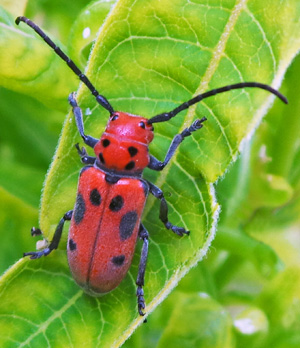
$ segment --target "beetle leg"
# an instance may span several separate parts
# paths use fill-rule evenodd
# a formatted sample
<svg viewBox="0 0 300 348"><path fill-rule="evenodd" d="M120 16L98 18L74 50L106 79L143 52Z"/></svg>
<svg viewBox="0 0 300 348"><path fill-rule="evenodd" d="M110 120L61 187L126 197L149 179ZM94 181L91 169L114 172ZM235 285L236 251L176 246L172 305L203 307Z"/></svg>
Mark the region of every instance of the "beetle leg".
<svg viewBox="0 0 300 348"><path fill-rule="evenodd" d="M73 210L70 210L62 217L56 229L52 240L49 246L46 248L40 251L32 252L28 252L23 254L23 257L27 256L31 256L30 259L37 259L42 257L43 256L47 256L52 250L57 249L58 245L60 241L65 221L67 221L71 220L73 212ZM41 230L33 227L31 230L31 234L34 235L39 235L41 234Z"/></svg>
<svg viewBox="0 0 300 348"><path fill-rule="evenodd" d="M73 109L73 113L75 117L76 124L81 137L85 143L87 145L93 148L99 140L90 136L84 134L83 116L81 108L78 105L75 96L75 92L74 92L69 95L69 96L68 100Z"/></svg>
<svg viewBox="0 0 300 348"><path fill-rule="evenodd" d="M42 231L38 228L32 227L31 230L31 236L33 237L37 236L42 235Z"/></svg>
<svg viewBox="0 0 300 348"><path fill-rule="evenodd" d="M94 164L96 160L96 158L88 155L85 148L84 147L80 148L78 142L75 146L79 155L81 158L81 162L85 164Z"/></svg>
<svg viewBox="0 0 300 348"><path fill-rule="evenodd" d="M149 185L149 189L150 193L161 201L160 206L160 212L159 217L160 219L164 224L166 228L171 230L176 234L180 236L182 236L185 234L189 234L190 232L181 227L174 225L168 220L168 206L166 201L164 197L163 191L152 183L148 181L147 182Z"/></svg>
<svg viewBox="0 0 300 348"><path fill-rule="evenodd" d="M143 311L144 308L145 310L144 290L143 292L144 280L145 272L148 255L148 246L149 242L148 240L149 236L148 232L142 224L141 223L139 232L139 236L143 241L143 245L141 255L136 283L138 285L136 294L137 296L138 311L141 316L144 316L145 314Z"/></svg>
<svg viewBox="0 0 300 348"><path fill-rule="evenodd" d="M148 166L149 168L153 170L160 171L165 167L173 156L176 150L183 140L187 137L191 135L191 133L200 129L203 127L203 122L207 120L204 116L201 120L199 119L195 120L190 127L186 128L180 133L178 134L174 137L165 157L165 160L162 162L155 158L154 156L150 155L150 162Z"/></svg>

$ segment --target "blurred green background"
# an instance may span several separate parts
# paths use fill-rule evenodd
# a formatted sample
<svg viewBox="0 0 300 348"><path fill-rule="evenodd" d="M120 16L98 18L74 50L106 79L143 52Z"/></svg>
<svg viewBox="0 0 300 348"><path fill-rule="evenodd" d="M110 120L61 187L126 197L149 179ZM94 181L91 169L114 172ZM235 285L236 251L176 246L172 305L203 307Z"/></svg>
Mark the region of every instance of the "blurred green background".
<svg viewBox="0 0 300 348"><path fill-rule="evenodd" d="M288 69L280 90L290 100L287 107L277 100L254 133L250 140L244 141L241 154L215 186L218 201L222 207L216 236L204 260L191 270L172 293L148 318L148 324L140 326L123 346L128 347L212 347L295 348L300 346L300 138L300 107L299 92L300 60L297 56ZM0 225L1 237L0 268L2 273L19 260L24 251L32 250L34 243L30 236L30 226L38 226L40 197L45 177L55 151L68 108L67 97L70 92L77 89L78 81L62 64L49 72L49 77L31 76L34 69L1 78L0 99ZM115 1L98 1L94 4L79 0L71 2L54 0L22 1L0 1L2 32L16 15L24 14L37 22L57 39L78 64L84 69L92 43L91 42ZM35 50L46 57L47 63L51 65L53 52L45 46L44 51L33 45L24 57L30 66L41 63L34 59ZM0 60L1 70L5 70L9 63L10 41L6 39L7 52L1 47ZM90 39L86 41L78 35L86 22L92 23ZM222 6L222 1L208 1L206 7ZM292 28L289 34L295 36L294 43L299 48L299 36ZM36 340L35 345L56 347L61 346L50 342L40 344ZM57 81L55 75L64 70L65 79ZM12 347L17 346L13 340L7 340L3 346ZM5 274L0 288L5 291ZM14 336L15 329L5 327ZM4 325L0 331L0 336L4 336ZM1 34L0 41L4 42L6 36ZM293 1L287 1L287 7L292 5Z"/></svg>

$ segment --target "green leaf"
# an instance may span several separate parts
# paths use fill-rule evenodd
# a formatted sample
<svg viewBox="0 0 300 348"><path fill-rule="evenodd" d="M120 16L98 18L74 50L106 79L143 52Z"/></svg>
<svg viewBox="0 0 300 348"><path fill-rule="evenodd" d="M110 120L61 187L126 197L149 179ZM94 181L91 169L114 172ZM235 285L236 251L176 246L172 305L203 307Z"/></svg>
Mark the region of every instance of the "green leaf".
<svg viewBox="0 0 300 348"><path fill-rule="evenodd" d="M223 1L221 7L218 1L213 5L206 2L168 1L139 1L119 0L102 25L89 59L87 74L100 91L109 99L115 109L148 116L170 110L203 90L241 81L254 80L271 84L278 89L286 69L299 48L299 10L297 1L291 0L281 5L270 0L262 5L259 1ZM159 174L146 171L145 176L164 190L170 207L170 220L191 230L191 236L180 239L164 230L158 219L158 203L149 198L143 220L150 233L150 252L145 283L145 295L148 314L164 299L188 270L205 255L214 235L218 206L215 200L212 183L224 174L228 166L236 157L242 141L252 133L274 98L261 90L239 90L217 96L191 108L166 124L156 125L156 137L150 151L162 160L174 135L181 131L197 117L207 116L208 120L202 130L185 141L165 171ZM7 272L0 283L2 309L0 342L3 347L32 345L114 347L121 345L144 319L136 316L135 282L140 248L138 244L131 271L118 289L98 300L85 295L70 278L65 253L59 250L39 261L22 260ZM5 55L0 53L2 84L8 88L32 95L58 109L67 108L61 103L76 81L50 49L23 24L17 29L11 21L1 27L0 48L6 47ZM66 121L57 152L48 175L43 195L40 222L45 235L50 239L61 216L74 205L80 162L73 145L80 140L71 114ZM78 92L78 101L85 115L92 109L92 115L85 117L86 133L99 137L107 120L107 114L98 105L83 85ZM60 247L65 248L65 236Z"/></svg>
<svg viewBox="0 0 300 348"><path fill-rule="evenodd" d="M251 306L243 309L238 308L239 313L234 315L234 325L237 333L236 337L237 341L237 347L244 347L251 346L255 347L259 346L260 342L264 341L268 333L269 325L268 319L264 312L259 308Z"/></svg>
<svg viewBox="0 0 300 348"><path fill-rule="evenodd" d="M296 85L296 77L300 72L300 60L298 55L287 72L283 85L282 90L289 100L288 108L277 102L262 123L251 141L244 146L244 150L237 162L233 165L223 181L219 182L217 186L217 194L222 207L222 213L220 217L219 232L216 239L216 246L230 252L230 261L226 262L218 271L219 279L223 284L235 275L233 269L240 267L245 262L251 262L265 276L275 275L282 268L283 264L297 263L297 256L298 251L293 234L290 241L286 242L285 234L289 233L291 226L299 221L300 204L299 195L299 134L300 126L299 109L300 105ZM256 244L256 253L251 250ZM232 255L239 257L239 263Z"/></svg>
<svg viewBox="0 0 300 348"><path fill-rule="evenodd" d="M300 127L299 109L300 105L296 86L296 78L300 72L300 56L298 56L288 71L282 89L289 101L288 107L284 107L281 102L276 102L256 133L252 141L244 146L244 150L238 161L234 164L229 173L223 181L219 182L217 190L222 207L222 213L221 217L222 223L233 228L247 224L248 231L274 229L274 225L279 228L299 219L299 162L300 151L298 143Z"/></svg>
<svg viewBox="0 0 300 348"><path fill-rule="evenodd" d="M58 139L58 135L61 128L61 119L64 115L58 112L48 109L32 98L25 97L24 95L12 92L1 88L0 91L1 106L0 104L1 122L0 134L1 144L1 158L3 162L0 165L5 171L7 162L17 162L21 165L31 166L46 171L53 154Z"/></svg>
<svg viewBox="0 0 300 348"><path fill-rule="evenodd" d="M259 304L265 311L269 317L272 325L278 325L279 323L284 326L285 324L290 327L299 328L300 310L299 304L300 302L300 284L299 267L290 267L280 274L263 290L258 299Z"/></svg>
<svg viewBox="0 0 300 348"><path fill-rule="evenodd" d="M99 0L93 2L86 7L82 11L76 20L72 27L68 45L69 53L72 58L76 63L80 65L85 66L87 62L91 47L95 40L98 32L105 20L107 16L117 1L115 0Z"/></svg>
<svg viewBox="0 0 300 348"><path fill-rule="evenodd" d="M272 276L279 271L283 267L282 262L279 257L273 249L267 245L251 237L239 230L235 231L220 225L214 245L218 248L230 251L230 254L253 263L258 271L266 277ZM216 279L223 282L226 281L226 274L231 274L234 267L232 264L230 268L228 263L225 263L222 268L219 269L217 274ZM240 266L240 263L236 262L236 259L233 259L233 263L237 263L235 266Z"/></svg>
<svg viewBox="0 0 300 348"><path fill-rule="evenodd" d="M265 333L268 329L268 322L266 317L264 313L258 308L253 307L249 307L240 312L235 318L234 321L234 325L237 331L247 335L256 335L261 333Z"/></svg>
<svg viewBox="0 0 300 348"><path fill-rule="evenodd" d="M275 347L297 347L299 343L299 310L297 290L299 286L299 215L299 129L300 125L299 110L298 85L295 78L299 75L300 61L298 56L287 72L282 88L289 101L288 111L279 102L275 104L237 162L233 166L223 181L218 183L217 193L222 205L222 212L220 216L220 226L214 246L228 251L224 260L214 273L218 287L223 297L223 302L232 308L239 300L239 307L259 306L269 322L269 328L265 337L250 337L246 335L237 335L237 347L250 346L254 348ZM293 194L282 202L276 186L261 184L266 176L275 176L287 183ZM279 274L271 278L253 271L253 264L262 270L268 265ZM281 269L274 267L276 259L281 261ZM251 252L251 248L256 245L261 247Z"/></svg>
<svg viewBox="0 0 300 348"><path fill-rule="evenodd" d="M1 6L7 11L16 16L23 14L27 4L27 0L20 0L16 1L8 0L0 0L0 6Z"/></svg>
<svg viewBox="0 0 300 348"><path fill-rule="evenodd" d="M179 347L202 348L229 348L233 347L233 338L231 329L232 325L232 321L228 313L224 311L223 307L205 294L185 295L178 296L179 300L175 309L156 348L168 347L179 348ZM184 320L182 318L182 313L186 313ZM207 331L208 327L212 328Z"/></svg>
<svg viewBox="0 0 300 348"><path fill-rule="evenodd" d="M43 29L50 32L55 33L56 38L60 40L65 42L69 37L70 33L70 29L80 13L85 5L86 6L89 1L85 0L68 1L64 0L36 0L34 1L29 1L26 10L26 16L31 19L35 22L39 23ZM11 0L17 3L20 0ZM24 13L18 13L18 15L22 15Z"/></svg>
<svg viewBox="0 0 300 348"><path fill-rule="evenodd" d="M0 78L0 85L14 91L23 93L36 98L50 107L54 104L56 109L67 111L66 102L68 91L75 89L76 83L76 78L72 72L67 70L64 62L51 51L40 38L35 35L33 31L26 27L17 27L12 16L6 12L0 6L0 61L1 65Z"/></svg>
<svg viewBox="0 0 300 348"><path fill-rule="evenodd" d="M2 187L0 187L0 219L1 241L0 264L0 270L1 274L6 270L22 256L23 252L29 248L32 243L28 237L29 235L29 228L37 223L38 217L38 209L27 204L6 190ZM2 325L1 328L1 333L2 332Z"/></svg>

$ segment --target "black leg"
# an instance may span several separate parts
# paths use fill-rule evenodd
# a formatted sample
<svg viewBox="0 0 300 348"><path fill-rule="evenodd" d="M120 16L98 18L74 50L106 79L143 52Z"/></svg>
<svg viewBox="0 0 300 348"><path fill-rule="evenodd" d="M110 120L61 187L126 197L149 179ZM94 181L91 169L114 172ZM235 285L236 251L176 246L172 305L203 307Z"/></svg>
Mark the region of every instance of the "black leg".
<svg viewBox="0 0 300 348"><path fill-rule="evenodd" d="M76 124L79 132L85 144L93 148L99 140L90 136L84 134L84 129L82 111L80 107L78 105L75 97L75 93L74 92L69 95L69 96L68 100L73 109L73 113L75 117Z"/></svg>
<svg viewBox="0 0 300 348"><path fill-rule="evenodd" d="M160 206L160 212L159 217L160 219L164 224L167 229L169 229L179 236L183 236L185 234L189 235L190 232L186 230L182 227L179 227L172 224L168 219L168 206L163 194L163 191L159 188L153 184L151 182L147 181L149 188L150 193L161 201Z"/></svg>
<svg viewBox="0 0 300 348"><path fill-rule="evenodd" d="M79 155L81 159L81 162L85 164L89 164L93 165L95 163L96 159L97 158L88 155L85 148L84 147L80 148L78 142L75 146Z"/></svg>
<svg viewBox="0 0 300 348"><path fill-rule="evenodd" d="M52 250L57 249L58 245L60 241L65 221L67 221L71 220L73 212L73 210L70 210L63 216L56 228L53 239L48 247L40 251L32 252L28 252L23 254L24 258L26 256L32 256L29 258L33 259L37 259L43 256L47 256ZM39 235L41 234L41 230L33 227L31 231L32 236L33 235Z"/></svg>
<svg viewBox="0 0 300 348"><path fill-rule="evenodd" d="M141 255L136 283L138 285L136 295L137 297L138 311L141 316L143 316L146 314L142 311L145 309L144 290L143 292L144 280L145 272L148 255L148 246L149 242L148 240L149 236L147 231L143 225L141 223L139 232L139 236L143 241L143 245Z"/></svg>
<svg viewBox="0 0 300 348"><path fill-rule="evenodd" d="M164 161L162 162L155 158L154 156L150 155L150 162L148 166L149 168L157 171L161 171L168 163L174 154L176 150L180 144L184 139L185 138L191 135L191 133L200 129L203 127L203 122L207 120L204 116L201 120L198 119L193 122L191 126L185 129L179 134L178 134L174 137L172 142L168 150Z"/></svg>
<svg viewBox="0 0 300 348"><path fill-rule="evenodd" d="M35 31L54 51L60 58L66 62L66 63L71 69L88 88L95 97L98 103L112 114L115 112L112 107L105 97L99 94L99 93L87 77L81 71L69 57L49 38L37 25L27 18L22 16L16 18L15 22L16 22L17 26L21 21L25 23Z"/></svg>
<svg viewBox="0 0 300 348"><path fill-rule="evenodd" d="M279 92L268 85L256 82L244 82L240 83L234 84L212 90L196 96L188 101L183 103L171 111L157 115L149 119L148 122L149 124L167 121L175 116L180 112L199 102L208 97L231 90L245 88L259 88L267 91L275 95L279 98L285 103L288 103L287 99Z"/></svg>

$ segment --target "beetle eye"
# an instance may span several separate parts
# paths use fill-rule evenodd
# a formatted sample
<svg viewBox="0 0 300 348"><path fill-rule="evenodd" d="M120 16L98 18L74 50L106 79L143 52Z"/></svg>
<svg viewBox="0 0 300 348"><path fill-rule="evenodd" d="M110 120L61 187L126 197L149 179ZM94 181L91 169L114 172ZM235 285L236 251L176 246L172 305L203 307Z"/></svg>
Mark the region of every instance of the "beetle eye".
<svg viewBox="0 0 300 348"><path fill-rule="evenodd" d="M145 124L142 120L139 124L140 127L144 129L145 129Z"/></svg>
<svg viewBox="0 0 300 348"><path fill-rule="evenodd" d="M114 121L118 119L120 117L118 115L114 115L111 119L111 121Z"/></svg>

